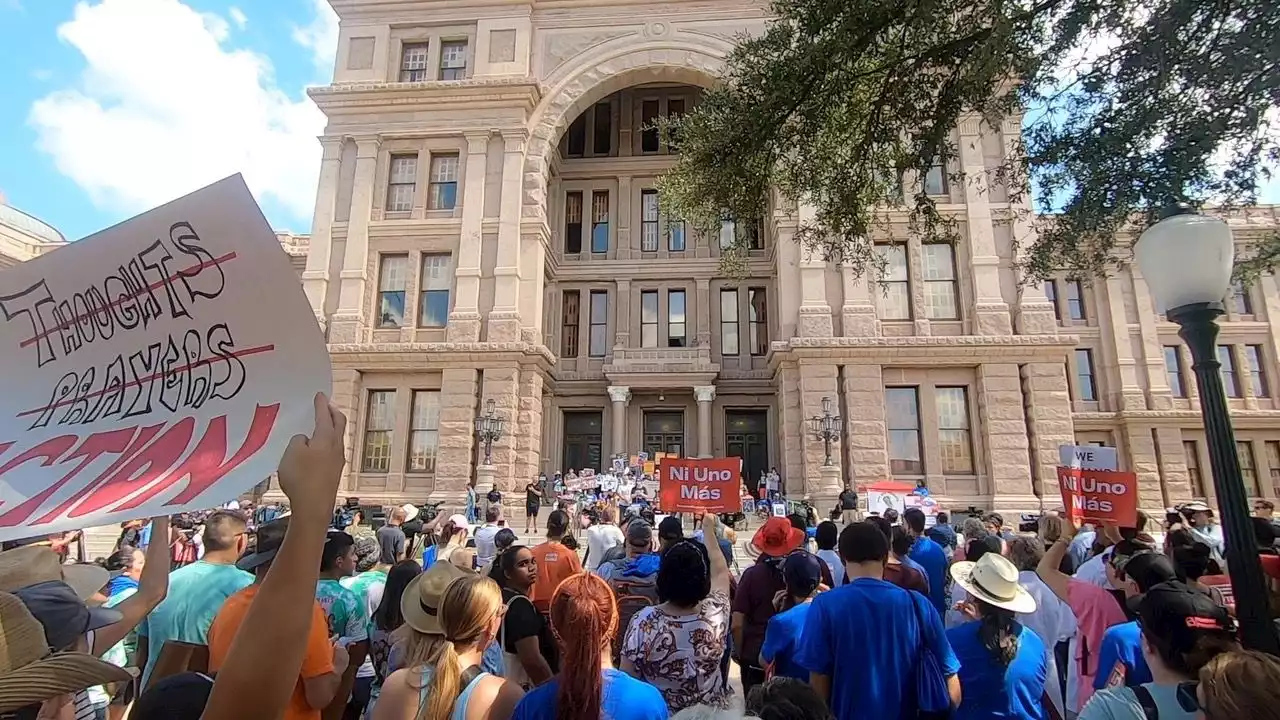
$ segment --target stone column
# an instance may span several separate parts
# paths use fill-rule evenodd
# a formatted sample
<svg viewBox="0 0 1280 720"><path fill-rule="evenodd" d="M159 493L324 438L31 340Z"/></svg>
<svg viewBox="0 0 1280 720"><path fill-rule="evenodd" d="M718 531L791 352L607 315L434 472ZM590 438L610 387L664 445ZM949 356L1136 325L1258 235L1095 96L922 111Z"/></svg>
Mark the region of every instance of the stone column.
<svg viewBox="0 0 1280 720"><path fill-rule="evenodd" d="M1061 497L1057 481L1056 468L1059 463L1059 446L1075 444L1071 401L1064 363L1043 362L1023 364L1020 369L1025 402L1026 418L1033 475L1033 490L1042 497L1042 510L1055 509L1061 505Z"/></svg>
<svg viewBox="0 0 1280 720"><path fill-rule="evenodd" d="M432 496L451 502L464 496L466 486L471 480L476 437L474 422L478 405L477 394L477 370L472 367L451 367L442 370L440 420L439 425L435 491Z"/></svg>
<svg viewBox="0 0 1280 720"><path fill-rule="evenodd" d="M631 397L631 389L626 386L608 386L608 392L612 405L611 432L611 446L608 452L603 454L601 458L612 458L614 454L626 453L626 413L627 405Z"/></svg>
<svg viewBox="0 0 1280 720"><path fill-rule="evenodd" d="M846 449L845 458L851 469L851 477L856 487L887 479L890 475L887 442L887 422L884 398L884 385L881 365L869 365L845 365L843 369L843 391L849 417L845 417Z"/></svg>
<svg viewBox="0 0 1280 720"><path fill-rule="evenodd" d="M332 322L329 339L330 343L352 343L364 341L369 322L364 309L368 259L368 235L376 177L377 160L380 144L379 138L375 136L356 137L357 155L343 265L340 275L339 303Z"/></svg>
<svg viewBox="0 0 1280 720"><path fill-rule="evenodd" d="M631 281L625 278L617 278L614 299L612 306L615 336L611 347L625 349L633 347L639 347L640 342L632 343L630 339L630 332L633 325L631 317L631 311L633 300L633 294L630 287Z"/></svg>
<svg viewBox="0 0 1280 720"><path fill-rule="evenodd" d="M1163 495L1160 507L1168 507L1192 500L1196 490L1191 487L1182 440L1181 431L1175 427L1155 427L1154 434L1157 455L1161 465Z"/></svg>
<svg viewBox="0 0 1280 720"><path fill-rule="evenodd" d="M715 397L716 387L710 384L709 386L695 386L693 390L697 404L698 432L698 458L713 458L712 439L712 403Z"/></svg>
<svg viewBox="0 0 1280 720"><path fill-rule="evenodd" d="M495 468L495 478L502 492L513 491L517 486L515 479L516 451L518 440L523 430L519 422L518 411L519 401L518 396L520 373L516 367L484 368L482 390L480 394L478 407L482 413L489 400L495 402L495 414L504 420L503 436L492 444L492 464Z"/></svg>
<svg viewBox="0 0 1280 720"><path fill-rule="evenodd" d="M1157 456L1157 448L1151 427L1136 427L1130 420L1122 425L1123 444L1128 453L1129 461L1128 469L1136 474L1138 486L1138 508L1158 513L1159 509L1166 507L1165 499L1161 484L1160 467L1160 460Z"/></svg>
<svg viewBox="0 0 1280 720"><path fill-rule="evenodd" d="M972 331L978 335L1011 335L1012 329L1008 306L1001 295L999 271L1001 262L996 247L987 185L985 161L980 130L980 115L961 116L959 126L960 130L959 153L964 179L970 274L974 301ZM957 251L957 265L963 266Z"/></svg>
<svg viewBox="0 0 1280 720"><path fill-rule="evenodd" d="M480 337L481 317L479 311L479 294L481 278L482 225L485 201L485 182L489 132L466 135L467 146L462 203L461 234L456 259L454 306L448 320L446 337L449 342L477 342Z"/></svg>
<svg viewBox="0 0 1280 720"><path fill-rule="evenodd" d="M803 492L804 462L804 437L805 427L802 415L799 371L793 362L785 362L779 366L777 377L779 412L779 430L777 434L782 440L780 451L784 488L787 492ZM751 478L748 487L754 489L758 478Z"/></svg>
<svg viewBox="0 0 1280 720"><path fill-rule="evenodd" d="M801 337L832 337L834 333L831 309L826 292L826 280L825 276L827 263L810 248L801 248L800 274L801 296L797 334ZM799 207L799 221L802 226L813 226L817 224L815 208L811 204L802 202Z"/></svg>
<svg viewBox="0 0 1280 720"><path fill-rule="evenodd" d="M348 492L354 492L357 488L357 477L361 466L363 449L357 440L358 430L362 425L360 418L365 409L363 405L363 389L361 385L361 375L359 371L343 368L334 368L333 373L331 400L348 418L344 445L347 462L342 483L342 489Z"/></svg>
<svg viewBox="0 0 1280 720"><path fill-rule="evenodd" d="M301 278L311 306L321 326L326 326L325 307L329 283L329 271L333 248L332 235L332 226L335 215L343 138L327 136L321 138L322 160L309 247L304 271Z"/></svg>
<svg viewBox="0 0 1280 720"><path fill-rule="evenodd" d="M881 328L871 293L871 282L867 271L857 275L850 266L846 265L841 270L843 288L842 323L842 335L846 337L872 337L881 335Z"/></svg>
<svg viewBox="0 0 1280 720"><path fill-rule="evenodd" d="M710 317L710 304L709 279L699 277L696 281L695 304L695 339L695 346L710 348L711 342Z"/></svg>
<svg viewBox="0 0 1280 720"><path fill-rule="evenodd" d="M1101 339L1109 357L1094 356L1095 376L1113 360L1115 371L1106 378L1116 384L1104 396L1115 398L1113 406L1100 408L1104 410L1147 410L1146 397L1138 378L1127 321L1122 282L1119 277L1112 275L1106 278L1105 285L1107 302L1099 305L1099 318L1102 329Z"/></svg>
<svg viewBox="0 0 1280 720"><path fill-rule="evenodd" d="M828 397L835 401L838 394L838 371L835 365L806 364L799 365L800 375L801 415L799 427L803 440L804 483L803 494L817 494L822 486L822 469L825 458L824 442L808 429L808 418L823 416L823 398ZM841 454L838 439L832 449L833 462L838 469Z"/></svg>
<svg viewBox="0 0 1280 720"><path fill-rule="evenodd" d="M1057 334L1058 326L1053 305L1049 302L1042 286L1038 284L1028 284L1020 288L1015 316L1016 331L1020 334ZM1035 237L1030 219L1032 215L1029 187L1018 202L1011 202L1010 240L1016 250L1016 260L1023 260L1027 248ZM1021 121L1022 117L1020 113L1004 120L1000 129L1005 158L1018 159L1023 155ZM1008 191L1011 198L1016 199L1018 188L1010 187Z"/></svg>
<svg viewBox="0 0 1280 720"><path fill-rule="evenodd" d="M1164 350L1158 333L1157 318L1153 299L1135 264L1128 268L1132 280L1138 323L1140 331L1145 374L1145 389L1149 408L1155 410L1170 410L1173 406L1172 397L1164 361Z"/></svg>
<svg viewBox="0 0 1280 720"><path fill-rule="evenodd" d="M994 508L1017 509L1039 504L1032 494L1029 447L1019 367L1015 364L990 364L979 365L977 379L979 402L980 430L986 437L991 475L991 486L979 490L991 496Z"/></svg>
<svg viewBox="0 0 1280 720"><path fill-rule="evenodd" d="M520 260L520 222L522 203L522 182L524 162L525 136L523 132L515 133L503 132L504 154L497 254L495 269L495 291L493 311L488 315L487 340L491 342L517 342L520 338L521 317L519 308L521 271Z"/></svg>
<svg viewBox="0 0 1280 720"><path fill-rule="evenodd" d="M536 478L541 469L541 453L544 399L542 375L535 368L527 367L520 371L518 394L518 405L515 416L517 431L515 447L515 462L514 471L517 489L530 479Z"/></svg>

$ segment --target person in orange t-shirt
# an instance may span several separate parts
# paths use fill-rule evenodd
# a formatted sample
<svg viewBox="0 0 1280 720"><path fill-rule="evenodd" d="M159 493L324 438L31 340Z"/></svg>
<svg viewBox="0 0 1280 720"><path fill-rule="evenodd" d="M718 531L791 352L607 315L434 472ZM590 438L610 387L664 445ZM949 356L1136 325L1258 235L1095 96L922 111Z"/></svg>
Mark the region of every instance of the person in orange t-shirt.
<svg viewBox="0 0 1280 720"><path fill-rule="evenodd" d="M549 611L550 601L560 581L583 570L578 554L560 542L568 531L569 517L564 511L556 510L549 515L547 522L547 542L535 546L531 551L537 564L538 572L537 579L532 588L530 598L538 611L545 614Z"/></svg>
<svg viewBox="0 0 1280 720"><path fill-rule="evenodd" d="M338 689L349 659L346 649L335 646L330 638L327 617L318 602L313 601L311 630L308 635L306 652L295 687L282 720L320 720L323 709L329 705ZM288 517L261 526L258 530L258 551L239 560L237 568L255 573L255 583L227 598L208 631L209 667L216 674L227 658L235 636L245 618L270 565L283 539Z"/></svg>

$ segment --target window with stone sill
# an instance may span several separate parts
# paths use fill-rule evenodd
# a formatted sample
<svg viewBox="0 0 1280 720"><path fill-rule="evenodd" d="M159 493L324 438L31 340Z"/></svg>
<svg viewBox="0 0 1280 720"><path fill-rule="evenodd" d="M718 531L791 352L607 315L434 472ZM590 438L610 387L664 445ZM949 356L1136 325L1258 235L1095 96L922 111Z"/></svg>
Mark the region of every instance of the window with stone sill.
<svg viewBox="0 0 1280 720"><path fill-rule="evenodd" d="M1234 356L1229 345L1218 345L1217 350L1217 355L1220 366L1220 371L1225 393L1228 398L1241 398L1241 388L1234 361Z"/></svg>
<svg viewBox="0 0 1280 720"><path fill-rule="evenodd" d="M1076 388L1080 400L1088 402L1096 402L1098 398L1096 386L1092 352L1090 349L1075 349L1074 354L1076 365Z"/></svg>
<svg viewBox="0 0 1280 720"><path fill-rule="evenodd" d="M425 254L422 258L420 301L418 327L433 328L446 327L450 306L450 294L453 278L452 256L448 254Z"/></svg>
<svg viewBox="0 0 1280 720"><path fill-rule="evenodd" d="M1280 497L1280 442L1276 441L1265 441L1264 446L1269 470L1270 480L1272 484L1274 496Z"/></svg>
<svg viewBox="0 0 1280 720"><path fill-rule="evenodd" d="M770 342L768 327L768 313L767 292L765 288L748 288L749 332L749 339L752 356L763 356L768 353Z"/></svg>
<svg viewBox="0 0 1280 720"><path fill-rule="evenodd" d="M958 294L954 247L947 243L927 243L922 246L922 276L924 287L926 318L940 320L959 320Z"/></svg>
<svg viewBox="0 0 1280 720"><path fill-rule="evenodd" d="M974 468L967 388L962 387L935 387L935 400L937 408L938 436L941 454L943 474L962 475L974 475Z"/></svg>
<svg viewBox="0 0 1280 720"><path fill-rule="evenodd" d="M890 474L894 476L907 476L924 475L925 471L922 459L921 427L919 405L919 388L914 386L907 387L885 387L885 404L887 416L887 430L888 452L890 463Z"/></svg>
<svg viewBox="0 0 1280 720"><path fill-rule="evenodd" d="M641 291L641 348L657 348L659 331L659 293L655 290Z"/></svg>
<svg viewBox="0 0 1280 720"><path fill-rule="evenodd" d="M1197 443L1193 441L1183 441L1184 457L1191 491L1194 497L1208 497L1201 468Z"/></svg>
<svg viewBox="0 0 1280 720"><path fill-rule="evenodd" d="M686 303L686 295L685 290L668 290L668 316L667 347L682 348L687 346Z"/></svg>
<svg viewBox="0 0 1280 720"><path fill-rule="evenodd" d="M720 292L720 314L721 352L722 356L738 356L740 351L739 332L738 297L737 289L724 288Z"/></svg>
<svg viewBox="0 0 1280 720"><path fill-rule="evenodd" d="M1249 365L1250 381L1254 396L1261 398L1269 397L1269 384L1265 369L1262 345L1247 345L1244 347L1246 360Z"/></svg>
<svg viewBox="0 0 1280 720"><path fill-rule="evenodd" d="M1067 301L1068 317L1074 321L1085 321L1087 318L1086 307L1084 299L1083 286L1081 280L1070 279L1065 281L1067 292Z"/></svg>
<svg viewBox="0 0 1280 720"><path fill-rule="evenodd" d="M565 253L570 254L582 253L582 233L583 193L579 191L566 193L565 212Z"/></svg>
<svg viewBox="0 0 1280 720"><path fill-rule="evenodd" d="M671 120L677 120L685 114L686 106L686 102L684 98L668 98L668 104L667 117ZM673 153L677 153L679 149L679 137L673 133L668 142L668 152Z"/></svg>
<svg viewBox="0 0 1280 720"><path fill-rule="evenodd" d="M376 328L399 328L405 324L405 299L409 269L409 259L407 254L383 255L379 258L379 304Z"/></svg>
<svg viewBox="0 0 1280 720"><path fill-rule="evenodd" d="M1238 315L1253 315L1254 311L1250 288L1241 281L1236 280L1232 284L1231 294L1229 300L1229 307Z"/></svg>
<svg viewBox="0 0 1280 720"><path fill-rule="evenodd" d="M880 307L880 319L885 320L912 320L910 284L906 245L902 243L877 244L875 249L884 265L883 275L880 281L882 292Z"/></svg>
<svg viewBox="0 0 1280 720"><path fill-rule="evenodd" d="M719 235L719 247L723 250L733 247L737 244L743 246L749 250L763 250L763 245L759 220L739 219L726 216L722 219Z"/></svg>
<svg viewBox="0 0 1280 720"><path fill-rule="evenodd" d="M667 221L667 231L668 251L673 252L684 252L686 249L686 223L682 220L669 218Z"/></svg>
<svg viewBox="0 0 1280 720"><path fill-rule="evenodd" d="M607 332L608 314L608 291L591 291L589 298L590 302L589 313L589 356L595 358L603 357L607 354L608 344Z"/></svg>
<svg viewBox="0 0 1280 720"><path fill-rule="evenodd" d="M362 471L384 473L389 471L390 452L394 423L395 390L372 390L368 392L363 449Z"/></svg>
<svg viewBox="0 0 1280 720"><path fill-rule="evenodd" d="M946 174L945 169L941 164L935 164L929 168L924 178L923 187L925 194L933 196L941 196L949 194Z"/></svg>
<svg viewBox="0 0 1280 720"><path fill-rule="evenodd" d="M1167 378L1173 398L1186 398L1185 374L1183 369L1181 355L1178 346L1164 346L1163 351Z"/></svg>
<svg viewBox="0 0 1280 720"><path fill-rule="evenodd" d="M412 210L413 203L416 190L417 168L417 154L396 154L390 156L386 209L390 212L408 212Z"/></svg>
<svg viewBox="0 0 1280 720"><path fill-rule="evenodd" d="M593 109L592 140L592 152L598 156L606 156L611 154L613 145L612 104L608 101L596 103Z"/></svg>
<svg viewBox="0 0 1280 720"><path fill-rule="evenodd" d="M562 297L561 356L565 358L578 358L580 311L580 290L565 290Z"/></svg>
<svg viewBox="0 0 1280 720"><path fill-rule="evenodd" d="M593 191L592 196L592 217L591 240L591 253L607 253L609 248L609 191Z"/></svg>
<svg viewBox="0 0 1280 720"><path fill-rule="evenodd" d="M431 157L428 202L428 210L453 210L456 205L459 168L459 156L455 153L445 153L437 154L433 153Z"/></svg>
<svg viewBox="0 0 1280 720"><path fill-rule="evenodd" d="M435 473L438 445L438 435L440 415L440 392L433 390L415 390L412 394L412 406L406 471L413 473Z"/></svg>
<svg viewBox="0 0 1280 720"><path fill-rule="evenodd" d="M1056 280L1051 279L1044 281L1042 287L1047 299L1053 308L1053 313L1056 321L1060 324L1062 319L1061 310L1059 302L1058 285Z"/></svg>
<svg viewBox="0 0 1280 720"><path fill-rule="evenodd" d="M641 194L641 209L642 213L641 232L641 252L654 252L658 251L659 227L659 197L657 189L642 189Z"/></svg>
<svg viewBox="0 0 1280 720"><path fill-rule="evenodd" d="M429 80L428 55L429 43L425 42L402 43L401 54L401 62L399 78L401 82L413 82Z"/></svg>
<svg viewBox="0 0 1280 720"><path fill-rule="evenodd" d="M450 40L441 43L441 55L440 80L460 80L465 79L466 71L466 60L468 44L467 40Z"/></svg>
<svg viewBox="0 0 1280 720"><path fill-rule="evenodd" d="M657 154L660 149L660 143L659 130L657 126L660 105L659 100L655 99L645 99L641 101L641 152L647 154Z"/></svg>
<svg viewBox="0 0 1280 720"><path fill-rule="evenodd" d="M1252 441L1237 441L1237 452L1243 484L1250 497L1258 497L1262 495L1258 479Z"/></svg>

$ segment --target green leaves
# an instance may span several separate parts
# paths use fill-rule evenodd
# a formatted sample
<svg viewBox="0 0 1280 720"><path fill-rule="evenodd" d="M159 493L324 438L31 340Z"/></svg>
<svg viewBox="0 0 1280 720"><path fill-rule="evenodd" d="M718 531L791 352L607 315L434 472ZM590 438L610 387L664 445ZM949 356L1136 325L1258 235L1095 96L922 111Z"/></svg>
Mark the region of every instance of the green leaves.
<svg viewBox="0 0 1280 720"><path fill-rule="evenodd" d="M700 105L682 119L661 122L664 135L679 137L681 157L660 183L664 206L702 230L716 228L723 216L759 217L809 204L795 238L824 256L862 270L873 263L870 244L897 223L932 240L957 238L957 218L921 187L934 164L945 167L953 199L998 188L1011 200L1010 218L1027 215L1032 196L1040 213L1033 232L1014 239L1023 246L1023 276L1031 280L1061 270L1080 275L1100 274L1114 261L1118 229L1175 198L1230 204L1252 204L1268 164L1280 160L1280 142L1268 123L1280 122L1280 6L1270 0L1232 2L1105 0L982 1L780 0L772 6L778 18L762 36L743 40L729 59L722 83L706 92ZM991 135L1005 123L1023 126L1023 141L1008 139L1004 158L992 158L980 142L962 164L961 119ZM1254 264L1269 267L1280 254L1263 243Z"/></svg>

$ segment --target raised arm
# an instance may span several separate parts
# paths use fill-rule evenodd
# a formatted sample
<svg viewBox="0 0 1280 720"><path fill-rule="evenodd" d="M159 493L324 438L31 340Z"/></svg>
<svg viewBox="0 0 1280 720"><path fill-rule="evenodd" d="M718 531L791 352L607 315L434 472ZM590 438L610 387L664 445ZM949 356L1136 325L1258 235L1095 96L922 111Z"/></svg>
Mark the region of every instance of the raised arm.
<svg viewBox="0 0 1280 720"><path fill-rule="evenodd" d="M730 575L728 565L720 546L719 541L722 529L718 516L709 512L703 517L703 542L706 547L709 558L711 592L721 592L727 595L730 589Z"/></svg>
<svg viewBox="0 0 1280 720"><path fill-rule="evenodd" d="M1037 574L1054 593L1064 602L1068 602L1069 582L1071 578L1059 569L1062 560L1068 550L1075 533L1076 529L1072 522L1068 521L1062 524L1062 533L1043 556L1037 567Z"/></svg>
<svg viewBox="0 0 1280 720"><path fill-rule="evenodd" d="M321 392L314 398L315 426L311 437L293 436L279 465L279 483L294 508L283 543L231 646L202 716L202 720L237 720L244 717L244 698L252 698L259 717L281 717L299 678L314 614L297 610L313 605L324 541L345 460L343 442L347 420Z"/></svg>
<svg viewBox="0 0 1280 720"><path fill-rule="evenodd" d="M136 592L114 607L124 616L121 620L94 632L93 654L101 655L123 639L140 624L145 617L164 599L167 593L170 567L169 547L161 543L153 543L146 549L145 562ZM169 517L157 517L152 520L152 537L162 537L169 533Z"/></svg>

